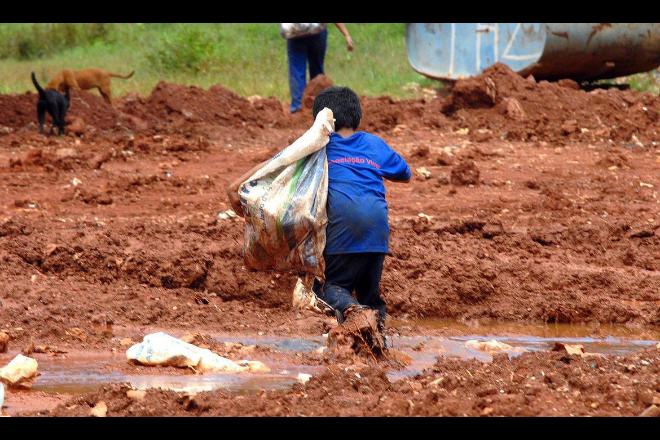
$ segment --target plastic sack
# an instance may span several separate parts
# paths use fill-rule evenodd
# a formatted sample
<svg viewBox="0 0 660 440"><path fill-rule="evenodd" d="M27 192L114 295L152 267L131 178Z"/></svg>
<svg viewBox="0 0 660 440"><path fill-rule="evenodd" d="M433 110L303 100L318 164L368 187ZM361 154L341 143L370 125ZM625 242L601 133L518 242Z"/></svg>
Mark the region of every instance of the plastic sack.
<svg viewBox="0 0 660 440"><path fill-rule="evenodd" d="M253 372L264 372L269 369L262 363L257 361L240 361L236 362L218 355L212 351L195 346L162 332L145 335L142 343L135 344L126 351L127 360L144 365L158 365L191 368L199 372L227 372L236 373L248 371Z"/></svg>
<svg viewBox="0 0 660 440"><path fill-rule="evenodd" d="M318 276L323 280L325 267L323 256L326 238L325 231L327 220L326 206L328 182L328 166L325 147L334 128L333 112L326 107L318 114L312 127L293 143L275 156L238 187L246 222L244 249L245 262L248 267L259 270L293 270Z"/></svg>
<svg viewBox="0 0 660 440"><path fill-rule="evenodd" d="M308 289L305 285L305 283L302 279L298 278L293 291L292 300L292 305L294 309L305 310L311 310L320 313L328 313L333 311L332 307L327 304L323 300L319 299L312 289Z"/></svg>
<svg viewBox="0 0 660 440"><path fill-rule="evenodd" d="M8 364L2 368L0 368L0 379L10 385L25 387L30 387L34 378L38 375L38 364L35 359L19 354Z"/></svg>

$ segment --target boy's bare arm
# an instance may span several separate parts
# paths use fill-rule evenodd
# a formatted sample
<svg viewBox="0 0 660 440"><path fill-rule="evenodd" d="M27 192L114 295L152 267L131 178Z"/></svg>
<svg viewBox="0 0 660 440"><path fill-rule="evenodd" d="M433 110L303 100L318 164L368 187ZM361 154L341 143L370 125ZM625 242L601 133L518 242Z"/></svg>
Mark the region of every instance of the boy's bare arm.
<svg viewBox="0 0 660 440"><path fill-rule="evenodd" d="M238 192L240 185L244 182L258 170L264 166L268 161L267 160L255 166L235 180L228 186L227 191L227 195L232 208L239 216L243 217L244 215Z"/></svg>

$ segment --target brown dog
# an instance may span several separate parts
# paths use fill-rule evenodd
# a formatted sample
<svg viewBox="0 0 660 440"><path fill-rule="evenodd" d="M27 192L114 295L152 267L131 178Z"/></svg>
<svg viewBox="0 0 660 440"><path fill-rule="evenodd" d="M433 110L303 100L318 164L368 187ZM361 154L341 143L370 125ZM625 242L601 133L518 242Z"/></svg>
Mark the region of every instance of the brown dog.
<svg viewBox="0 0 660 440"><path fill-rule="evenodd" d="M72 88L88 90L96 87L107 103L111 105L112 92L111 91L111 77L126 79L132 77L135 72L133 71L129 74L125 76L109 72L99 68L90 68L79 70L71 70L65 69L60 72L47 84L46 89L51 89L63 92Z"/></svg>

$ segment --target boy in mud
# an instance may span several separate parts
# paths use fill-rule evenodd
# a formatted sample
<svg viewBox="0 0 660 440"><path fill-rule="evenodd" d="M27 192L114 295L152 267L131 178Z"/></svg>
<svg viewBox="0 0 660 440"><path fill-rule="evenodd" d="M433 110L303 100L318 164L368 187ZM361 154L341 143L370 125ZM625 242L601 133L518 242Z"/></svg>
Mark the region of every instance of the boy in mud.
<svg viewBox="0 0 660 440"><path fill-rule="evenodd" d="M335 120L335 132L331 134L326 149L329 170L328 183L326 246L324 253L326 267L324 285L315 281L314 290L317 296L333 308L340 324L365 311L371 309L377 312L378 330L382 333L387 308L380 294L380 283L385 255L389 252L389 234L388 209L385 194L384 179L396 182L410 182L411 171L405 160L379 137L362 131L357 131L362 115L361 107L358 96L348 87L331 87L321 92L315 99L313 106L313 118L325 107L332 110ZM228 190L228 195L233 208L240 216L244 215L237 192L240 185L264 164L260 164L231 184Z"/></svg>

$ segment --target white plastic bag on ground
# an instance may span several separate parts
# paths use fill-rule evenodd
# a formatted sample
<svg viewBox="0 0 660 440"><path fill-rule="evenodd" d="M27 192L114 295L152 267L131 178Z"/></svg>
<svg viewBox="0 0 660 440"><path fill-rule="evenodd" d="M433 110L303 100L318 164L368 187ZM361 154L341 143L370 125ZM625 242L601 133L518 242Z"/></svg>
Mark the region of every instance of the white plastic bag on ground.
<svg viewBox="0 0 660 440"><path fill-rule="evenodd" d="M38 364L35 359L18 354L9 364L0 369L0 379L10 385L19 386L23 386L30 387L33 379L37 376Z"/></svg>
<svg viewBox="0 0 660 440"><path fill-rule="evenodd" d="M325 147L334 128L333 112L325 107L317 116L313 125L307 132L269 161L239 187L239 194L246 221L244 252L246 265L254 269L296 270L324 278L323 252L325 247L325 230L327 222L326 206L328 181L328 167Z"/></svg>
<svg viewBox="0 0 660 440"><path fill-rule="evenodd" d="M172 366L186 368L192 368L199 372L229 372L233 373L246 372L265 372L269 368L257 361L243 361L235 362L219 355L207 349L203 349L162 332L146 335L141 343L135 344L127 350L126 355L129 361L135 362L144 365L153 365Z"/></svg>

